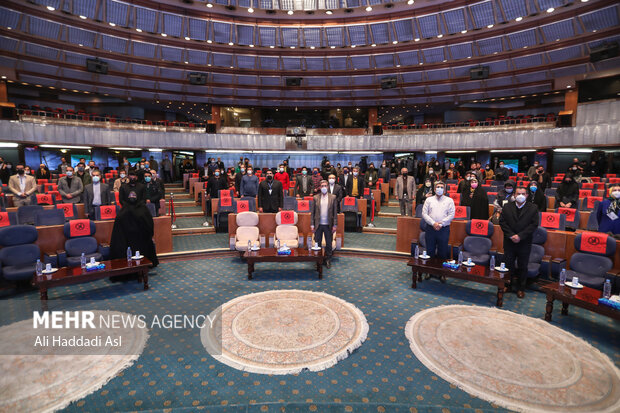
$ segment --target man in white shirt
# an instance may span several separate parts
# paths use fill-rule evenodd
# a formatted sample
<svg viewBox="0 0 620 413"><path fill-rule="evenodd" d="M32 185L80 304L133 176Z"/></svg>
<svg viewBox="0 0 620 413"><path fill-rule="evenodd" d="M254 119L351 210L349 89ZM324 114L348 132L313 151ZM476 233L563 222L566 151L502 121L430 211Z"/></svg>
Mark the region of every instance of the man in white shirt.
<svg viewBox="0 0 620 413"><path fill-rule="evenodd" d="M326 244L324 253L325 259L325 264L327 268L331 268L331 263L333 236L337 229L337 213L336 196L328 192L328 181L322 180L320 184L320 190L318 194L314 196L314 207L311 213L311 230L314 234L315 241L320 246L324 237L325 243Z"/></svg>
<svg viewBox="0 0 620 413"><path fill-rule="evenodd" d="M432 257L436 256L445 261L449 256L449 247L450 225L455 215L455 208L454 201L448 196L444 195L445 191L445 184L440 181L436 181L434 186L435 190L435 196L427 198L423 206L422 213L422 217L428 225L425 235L427 253Z"/></svg>
<svg viewBox="0 0 620 413"><path fill-rule="evenodd" d="M109 205L111 202L111 196L109 186L106 184L101 182L101 172L97 169L92 169L92 183L84 187L84 199L85 213L89 219L94 220L96 215L95 212L96 208L102 205Z"/></svg>

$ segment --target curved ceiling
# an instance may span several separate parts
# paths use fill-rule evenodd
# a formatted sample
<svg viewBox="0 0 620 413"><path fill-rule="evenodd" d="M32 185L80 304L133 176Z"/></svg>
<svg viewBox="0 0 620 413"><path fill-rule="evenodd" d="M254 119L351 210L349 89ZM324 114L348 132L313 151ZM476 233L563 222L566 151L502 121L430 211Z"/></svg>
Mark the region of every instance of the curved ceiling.
<svg viewBox="0 0 620 413"><path fill-rule="evenodd" d="M189 101L229 105L322 107L433 104L529 94L552 90L554 79L572 77L619 66L618 58L593 64L589 62L590 50L606 41L620 40L619 4L612 0L567 1L559 0L489 0L472 3L461 0L449 2L400 2L387 9L381 0L298 1L268 0L218 0L212 8L201 2L88 0L6 0L0 8L0 65L14 69L16 81L48 87L151 100ZM267 8L289 10L333 8L333 15L309 16L303 12L266 14ZM86 72L86 59L96 57L108 62L108 75ZM488 65L490 74L487 80L470 80L470 68ZM191 72L207 73L206 85L189 85L188 77ZM381 89L381 79L396 77L397 88ZM301 78L301 86L286 87L288 77ZM346 14L345 7L358 7ZM246 12L249 5L255 9L254 13ZM224 8L234 4L236 11Z"/></svg>

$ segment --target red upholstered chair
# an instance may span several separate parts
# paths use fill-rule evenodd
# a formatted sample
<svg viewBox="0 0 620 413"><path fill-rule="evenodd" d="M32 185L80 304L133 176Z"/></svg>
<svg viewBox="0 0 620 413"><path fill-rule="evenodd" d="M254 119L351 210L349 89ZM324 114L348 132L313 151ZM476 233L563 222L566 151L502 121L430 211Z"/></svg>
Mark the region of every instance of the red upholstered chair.
<svg viewBox="0 0 620 413"><path fill-rule="evenodd" d="M69 203L66 203L62 204L56 204L56 208L59 209L63 209L66 221L67 220L74 220L78 218L78 213L76 204Z"/></svg>
<svg viewBox="0 0 620 413"><path fill-rule="evenodd" d="M559 207L561 208L557 208L557 212L566 216L566 227L569 229L575 230L579 227L580 219L580 215L579 211L575 208L565 208Z"/></svg>
<svg viewBox="0 0 620 413"><path fill-rule="evenodd" d="M467 222L466 227L466 232L467 236L464 239L462 244L455 245L453 251L454 257L458 257L459 252L463 252L463 259L466 260L469 258L475 263L479 265L488 265L491 257L494 253L491 252L492 243L491 238L494 231L494 226L490 221L475 219Z"/></svg>
<svg viewBox="0 0 620 413"><path fill-rule="evenodd" d="M56 200L55 196L51 194L47 193L45 194L35 194L34 196L37 205L54 205Z"/></svg>
<svg viewBox="0 0 620 413"><path fill-rule="evenodd" d="M539 212L539 226L546 228L548 230L557 230L564 231L566 227L566 215L555 212Z"/></svg>
<svg viewBox="0 0 620 413"><path fill-rule="evenodd" d="M95 220L115 220L116 217L120 209L119 205L104 205L95 207Z"/></svg>

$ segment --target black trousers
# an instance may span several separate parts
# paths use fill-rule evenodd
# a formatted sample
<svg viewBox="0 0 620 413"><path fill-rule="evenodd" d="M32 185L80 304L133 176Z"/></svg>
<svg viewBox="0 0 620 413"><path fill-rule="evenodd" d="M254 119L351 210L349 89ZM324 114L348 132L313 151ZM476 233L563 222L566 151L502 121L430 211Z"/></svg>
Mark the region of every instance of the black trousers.
<svg viewBox="0 0 620 413"><path fill-rule="evenodd" d="M515 283L511 286L519 291L524 291L527 277L527 271L531 248L531 242L525 243L522 241L518 243L514 243L510 238L504 238L504 257L505 263L511 273L511 277Z"/></svg>
<svg viewBox="0 0 620 413"><path fill-rule="evenodd" d="M323 235L326 243L324 254L325 259L331 259L332 253L332 247L333 237L332 228L328 225L320 225L316 228L314 236L315 242L320 246L322 241Z"/></svg>

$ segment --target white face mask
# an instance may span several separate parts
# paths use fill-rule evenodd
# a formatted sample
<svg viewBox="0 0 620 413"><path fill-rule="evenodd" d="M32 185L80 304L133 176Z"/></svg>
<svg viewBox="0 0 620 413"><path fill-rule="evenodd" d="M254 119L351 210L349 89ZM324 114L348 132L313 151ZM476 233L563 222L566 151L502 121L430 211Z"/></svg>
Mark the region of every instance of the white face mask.
<svg viewBox="0 0 620 413"><path fill-rule="evenodd" d="M284 172L284 168L279 168L279 172L282 173Z"/></svg>
<svg viewBox="0 0 620 413"><path fill-rule="evenodd" d="M516 196L516 201L520 204L524 203L526 199L525 195L521 194L520 194Z"/></svg>
<svg viewBox="0 0 620 413"><path fill-rule="evenodd" d="M326 194L328 189L325 187L321 187L321 190L322 194Z"/></svg>
<svg viewBox="0 0 620 413"><path fill-rule="evenodd" d="M429 174L433 174L435 172L433 170L429 170Z"/></svg>
<svg viewBox="0 0 620 413"><path fill-rule="evenodd" d="M613 191L611 194L614 198L619 199L620 199L620 191Z"/></svg>
<svg viewBox="0 0 620 413"><path fill-rule="evenodd" d="M436 188L435 191L436 195L438 196L442 196L444 192L444 190L441 186L440 188Z"/></svg>
<svg viewBox="0 0 620 413"><path fill-rule="evenodd" d="M425 185L426 187L430 187L431 186L431 182L426 182Z"/></svg>
<svg viewBox="0 0 620 413"><path fill-rule="evenodd" d="M353 174L354 176L358 176L358 172L354 171Z"/></svg>
<svg viewBox="0 0 620 413"><path fill-rule="evenodd" d="M335 183L335 179L329 179L329 184L333 185Z"/></svg>

